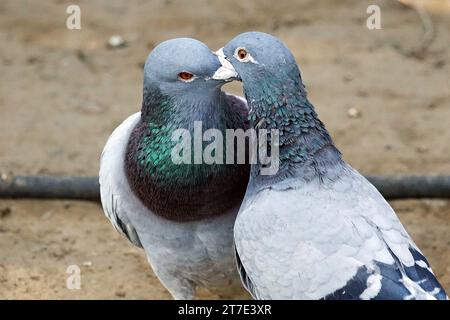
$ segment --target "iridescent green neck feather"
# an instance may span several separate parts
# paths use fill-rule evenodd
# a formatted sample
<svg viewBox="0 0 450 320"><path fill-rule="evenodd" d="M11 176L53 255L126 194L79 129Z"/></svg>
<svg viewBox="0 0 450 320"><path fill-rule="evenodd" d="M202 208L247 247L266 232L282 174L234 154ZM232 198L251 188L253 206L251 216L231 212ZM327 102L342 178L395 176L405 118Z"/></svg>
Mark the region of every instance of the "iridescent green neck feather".
<svg viewBox="0 0 450 320"><path fill-rule="evenodd" d="M203 95L197 99L169 97L161 94L159 90L144 91L144 99L141 114L141 120L133 131L131 135L128 147L125 167L129 183L134 192L149 209L156 214L172 220L183 221L195 220L223 213L232 208L238 206L245 192L249 174L249 165L219 164L194 164L192 155L192 164L176 164L172 161L171 153L177 142L172 140L172 133L178 129L187 129L193 138L194 121L202 121L203 131L212 128L221 130L225 138L225 129L232 129L243 128L246 115L241 112L230 107L226 95L218 89L210 95Z"/></svg>

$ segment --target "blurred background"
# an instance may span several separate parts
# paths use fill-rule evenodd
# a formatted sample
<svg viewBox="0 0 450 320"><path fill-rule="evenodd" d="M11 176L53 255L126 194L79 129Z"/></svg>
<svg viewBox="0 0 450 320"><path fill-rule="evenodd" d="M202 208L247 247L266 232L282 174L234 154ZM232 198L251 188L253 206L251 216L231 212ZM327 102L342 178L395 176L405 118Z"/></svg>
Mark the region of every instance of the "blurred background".
<svg viewBox="0 0 450 320"><path fill-rule="evenodd" d="M450 0L401 1L391 0L301 0L221 1L141 0L49 1L1 0L0 9L0 174L98 175L100 152L112 130L130 114L140 110L143 62L154 46L167 39L184 36L198 38L215 51L239 33L252 30L269 32L279 37L290 47L297 59L311 100L348 162L364 174L450 174ZM13 299L59 298L170 299L169 295L154 276L143 254L115 231L104 216L99 203L75 201L0 200L0 298ZM450 200L408 200L391 202L410 234L429 259L436 275L449 293L450 285ZM81 290L66 289L67 267L73 264L81 267ZM73 3L81 8L81 30L68 30L66 8ZM366 25L368 5L378 5L381 10L381 30L369 30ZM240 84L233 84L228 90L241 94Z"/></svg>

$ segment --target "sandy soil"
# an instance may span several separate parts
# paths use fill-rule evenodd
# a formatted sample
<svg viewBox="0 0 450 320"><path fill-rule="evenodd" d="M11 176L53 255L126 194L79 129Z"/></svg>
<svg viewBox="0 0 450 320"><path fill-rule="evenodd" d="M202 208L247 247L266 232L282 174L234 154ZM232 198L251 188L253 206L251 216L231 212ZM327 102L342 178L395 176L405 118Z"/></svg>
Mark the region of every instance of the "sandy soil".
<svg viewBox="0 0 450 320"><path fill-rule="evenodd" d="M246 1L121 1L24 1L2 0L0 7L0 171L24 174L46 174L97 175L100 152L109 134L125 117L139 109L141 98L142 64L152 47L165 39L183 36L196 37L216 50L239 32L251 30L267 31L281 37L293 51L302 69L302 75L312 100L348 162L365 174L450 174L450 0L425 0L436 30L436 38L422 59L406 56L405 52L418 44L422 36L422 27L416 12L393 1L330 0L278 1L267 0L250 3ZM15 299L51 298L166 299L171 298L152 273L141 251L135 248L113 230L98 204L64 201L0 200L0 298ZM450 201L412 201L391 202L409 232L428 257L438 278L450 291ZM65 28L66 6L73 3L81 5L82 29L70 31ZM382 29L370 31L365 27L368 4L379 4L382 11ZM81 267L82 285L80 290L67 290L66 285L66 268L73 263ZM106 41L113 34L124 36L128 47L114 50L107 48ZM356 108L361 116L353 119L347 115L349 108ZM240 85L233 85L230 90L239 94Z"/></svg>

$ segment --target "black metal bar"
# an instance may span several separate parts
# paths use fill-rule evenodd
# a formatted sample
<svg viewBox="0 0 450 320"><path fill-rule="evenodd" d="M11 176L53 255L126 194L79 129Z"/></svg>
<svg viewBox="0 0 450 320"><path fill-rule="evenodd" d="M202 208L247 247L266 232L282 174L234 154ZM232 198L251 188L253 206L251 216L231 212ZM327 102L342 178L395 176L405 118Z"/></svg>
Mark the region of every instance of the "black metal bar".
<svg viewBox="0 0 450 320"><path fill-rule="evenodd" d="M0 198L23 198L46 199L70 199L99 201L100 198L99 189L98 177L54 176L12 176L0 178ZM450 176L369 176L367 177L383 195L386 199L430 198L450 198Z"/></svg>
<svg viewBox="0 0 450 320"><path fill-rule="evenodd" d="M99 201L100 197L100 192L99 188L98 177L59 176L12 176L5 179L0 179L0 198L25 198L48 199L66 199L89 200Z"/></svg>
<svg viewBox="0 0 450 320"><path fill-rule="evenodd" d="M450 198L450 176L438 175L434 176L367 176L367 178L383 195L386 199L431 198Z"/></svg>

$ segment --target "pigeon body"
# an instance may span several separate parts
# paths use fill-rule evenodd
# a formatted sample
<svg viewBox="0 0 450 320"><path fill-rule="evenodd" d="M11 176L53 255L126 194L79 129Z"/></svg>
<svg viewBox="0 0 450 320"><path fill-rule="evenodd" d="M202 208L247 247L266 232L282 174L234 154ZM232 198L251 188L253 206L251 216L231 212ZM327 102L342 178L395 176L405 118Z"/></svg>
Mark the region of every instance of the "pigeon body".
<svg viewBox="0 0 450 320"><path fill-rule="evenodd" d="M280 40L268 34L252 32L239 35L217 53L225 69L216 71L217 78L225 79L224 74L241 79L250 109L249 117L252 128L279 129L279 171L274 175L261 175L261 164L252 165L250 181L234 227L236 258L243 283L255 299L447 299L446 293L435 277L426 259L406 231L393 210L374 186L342 159L329 134L308 100L298 67L292 54ZM269 138L269 149L274 147Z"/></svg>
<svg viewBox="0 0 450 320"><path fill-rule="evenodd" d="M154 49L147 59L144 69L143 103L141 111L130 116L112 133L102 153L100 169L101 200L106 215L117 230L126 236L132 243L143 248L155 273L175 299L194 299L197 287L205 287L220 296L229 297L242 287L233 257L232 236L233 224L248 182L249 166L233 164L214 164L174 163L171 154L177 142L172 139L173 132L178 129L186 129L193 137L194 121L201 121L203 131L212 128L222 131L246 127L247 107L244 100L224 93L220 89L224 82L210 79L220 64L215 55L202 43L192 39L182 38L163 42Z"/></svg>

